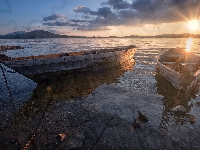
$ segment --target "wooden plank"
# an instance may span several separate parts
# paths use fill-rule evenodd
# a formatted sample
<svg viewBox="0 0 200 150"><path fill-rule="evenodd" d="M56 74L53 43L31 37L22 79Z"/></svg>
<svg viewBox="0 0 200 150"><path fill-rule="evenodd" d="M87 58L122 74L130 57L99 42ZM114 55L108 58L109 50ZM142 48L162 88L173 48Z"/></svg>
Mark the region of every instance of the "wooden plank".
<svg viewBox="0 0 200 150"><path fill-rule="evenodd" d="M160 62L163 64L174 64L176 62Z"/></svg>
<svg viewBox="0 0 200 150"><path fill-rule="evenodd" d="M184 62L179 64L183 65L196 65L198 63L188 62Z"/></svg>
<svg viewBox="0 0 200 150"><path fill-rule="evenodd" d="M167 57L181 57L183 55L179 54L168 54Z"/></svg>

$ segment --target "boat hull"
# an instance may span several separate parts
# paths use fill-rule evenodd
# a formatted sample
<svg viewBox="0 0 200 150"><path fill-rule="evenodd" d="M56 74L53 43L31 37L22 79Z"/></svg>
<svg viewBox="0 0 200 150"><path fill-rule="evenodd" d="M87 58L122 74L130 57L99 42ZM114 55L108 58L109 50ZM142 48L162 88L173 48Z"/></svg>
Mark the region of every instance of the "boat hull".
<svg viewBox="0 0 200 150"><path fill-rule="evenodd" d="M55 77L70 73L86 71L99 71L115 67L133 67L134 61L133 57L136 50L136 46L128 46L130 47L123 48L119 48L96 51L84 53L80 55L76 55L76 53L70 56L68 54L67 56L63 55L59 55L59 57L49 58L42 58L38 59L36 58L24 60L20 60L4 61L3 63L7 66L13 69L27 77L32 79L37 82L45 81L50 79L55 79Z"/></svg>
<svg viewBox="0 0 200 150"><path fill-rule="evenodd" d="M194 84L195 82L195 85L198 81L197 76L199 75L194 76L195 71L199 70L198 69L199 57L191 53L186 52L186 51L179 48L174 48L166 51L157 57L156 58L157 63L158 73L165 77L175 88L180 89L184 88L187 89L191 88Z"/></svg>
<svg viewBox="0 0 200 150"><path fill-rule="evenodd" d="M158 58L157 61L157 66L159 70L159 74L163 75L175 88L179 88L181 85L181 81L180 83L181 79L181 75L172 69L171 69L168 67L159 62Z"/></svg>

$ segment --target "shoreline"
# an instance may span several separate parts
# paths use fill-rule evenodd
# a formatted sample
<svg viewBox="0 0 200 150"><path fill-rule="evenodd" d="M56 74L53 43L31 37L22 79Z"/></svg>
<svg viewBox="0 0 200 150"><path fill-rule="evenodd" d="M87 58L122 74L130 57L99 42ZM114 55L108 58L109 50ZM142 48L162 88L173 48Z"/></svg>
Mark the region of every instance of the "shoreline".
<svg viewBox="0 0 200 150"><path fill-rule="evenodd" d="M0 47L0 51L13 50L24 49L24 47L18 46L12 46L4 45L6 46L3 45L1 46Z"/></svg>

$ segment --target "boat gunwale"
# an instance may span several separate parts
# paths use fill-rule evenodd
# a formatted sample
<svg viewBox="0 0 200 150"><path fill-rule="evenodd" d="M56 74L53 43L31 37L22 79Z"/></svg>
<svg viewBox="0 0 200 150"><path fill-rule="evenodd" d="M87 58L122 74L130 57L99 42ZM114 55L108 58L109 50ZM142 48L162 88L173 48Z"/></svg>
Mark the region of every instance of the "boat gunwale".
<svg viewBox="0 0 200 150"><path fill-rule="evenodd" d="M105 48L93 50L81 51L75 52L71 52L52 54L41 55L35 56L29 56L13 58L11 57L10 56L11 60L4 60L4 62L15 62L31 60L35 60L48 59L52 59L64 57L72 57L83 56L93 54L97 55L107 53L111 53L121 51L119 52L127 51L131 49L135 49L136 52L137 48L135 45L131 45L127 46L121 47Z"/></svg>

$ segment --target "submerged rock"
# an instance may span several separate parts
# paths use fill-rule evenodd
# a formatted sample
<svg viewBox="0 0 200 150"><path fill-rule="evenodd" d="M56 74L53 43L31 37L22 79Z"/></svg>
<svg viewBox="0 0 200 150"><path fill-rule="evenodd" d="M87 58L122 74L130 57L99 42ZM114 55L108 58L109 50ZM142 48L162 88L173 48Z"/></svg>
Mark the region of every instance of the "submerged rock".
<svg viewBox="0 0 200 150"><path fill-rule="evenodd" d="M4 60L8 61L6 60L11 60L11 57L9 57L3 54L0 54L0 61L6 61Z"/></svg>
<svg viewBox="0 0 200 150"><path fill-rule="evenodd" d="M181 105L179 105L177 106L172 109L172 113L173 112L186 113L186 109Z"/></svg>
<svg viewBox="0 0 200 150"><path fill-rule="evenodd" d="M50 142L44 145L45 146L41 149L46 150L55 149L63 142L66 137L66 134L58 134L53 141Z"/></svg>
<svg viewBox="0 0 200 150"><path fill-rule="evenodd" d="M8 149L12 150L10 149L14 150L18 150L22 148L21 144L20 143L17 139L9 138L11 139L7 138L1 138L0 141L0 149L3 150L8 150Z"/></svg>
<svg viewBox="0 0 200 150"><path fill-rule="evenodd" d="M4 45L0 46L0 50L4 51L5 50L9 50L20 49L24 49L24 47L18 46L2 46Z"/></svg>
<svg viewBox="0 0 200 150"><path fill-rule="evenodd" d="M147 122L149 121L145 115L144 115L139 111L138 110L139 117L134 119L134 128L140 128L142 123Z"/></svg>
<svg viewBox="0 0 200 150"><path fill-rule="evenodd" d="M196 122L196 118L192 115L190 115L186 118L188 118L190 123L193 124Z"/></svg>

